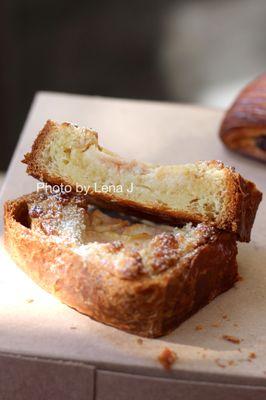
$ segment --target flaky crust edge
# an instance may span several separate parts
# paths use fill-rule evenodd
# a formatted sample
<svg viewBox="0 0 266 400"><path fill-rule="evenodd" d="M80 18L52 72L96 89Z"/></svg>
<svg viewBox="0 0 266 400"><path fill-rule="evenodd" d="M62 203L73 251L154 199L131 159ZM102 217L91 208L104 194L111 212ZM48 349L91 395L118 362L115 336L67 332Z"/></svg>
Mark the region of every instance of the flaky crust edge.
<svg viewBox="0 0 266 400"><path fill-rule="evenodd" d="M197 223L202 222L230 232L237 233L239 241L250 242L251 231L259 204L262 198L262 193L257 189L255 184L243 178L231 168L226 167L219 161L213 160L208 163L225 170L227 177L227 196L229 200L226 206L226 210L218 221L211 221L207 218L203 219L200 215L178 211L175 211L164 206L145 206L140 203L120 198L111 193L95 192L91 189L88 196L88 201L99 206L137 216L150 219L159 222L166 222L172 225L179 225L188 222ZM27 173L32 176L42 181L52 185L58 185L71 186L74 191L73 183L69 182L65 179L51 175L48 171L41 168L39 163L40 155L51 130L56 125L53 121L48 120L44 127L40 132L34 142L30 153L26 154L23 162L27 164ZM70 125L68 122L61 125Z"/></svg>
<svg viewBox="0 0 266 400"><path fill-rule="evenodd" d="M25 226L27 211L27 203L31 195L26 195L16 200L6 202L4 213L4 236L5 246L13 259L36 283L68 305L98 321L137 335L147 337L158 337L166 334L173 330L183 321L218 295L232 287L238 276L236 258L237 250L235 236L229 233L217 231L205 245L199 246L194 255L185 261L153 277L145 276L136 278L132 280L122 279L109 271L82 259L80 255L74 253L67 245L51 242L44 236L37 234Z"/></svg>
<svg viewBox="0 0 266 400"><path fill-rule="evenodd" d="M254 148L247 145L246 147L238 148L236 139L240 139L245 137L250 138L262 135L261 134L261 130L266 130L266 109L265 105L266 101L266 73L264 73L248 84L239 94L231 106L225 114L222 120L219 132L220 137L225 145L231 150L241 153L249 157L260 161L266 163L266 152L262 152L254 151Z"/></svg>

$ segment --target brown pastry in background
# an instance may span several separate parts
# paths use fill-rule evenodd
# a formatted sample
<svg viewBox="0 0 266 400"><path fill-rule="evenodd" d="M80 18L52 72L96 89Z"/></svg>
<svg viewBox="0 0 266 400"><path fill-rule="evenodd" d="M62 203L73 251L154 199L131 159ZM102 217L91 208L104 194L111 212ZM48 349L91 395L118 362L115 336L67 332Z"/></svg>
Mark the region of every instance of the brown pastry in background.
<svg viewBox="0 0 266 400"><path fill-rule="evenodd" d="M266 73L264 73L245 87L240 93L231 107L225 115L220 128L220 136L225 145L230 149L263 162L266 162Z"/></svg>

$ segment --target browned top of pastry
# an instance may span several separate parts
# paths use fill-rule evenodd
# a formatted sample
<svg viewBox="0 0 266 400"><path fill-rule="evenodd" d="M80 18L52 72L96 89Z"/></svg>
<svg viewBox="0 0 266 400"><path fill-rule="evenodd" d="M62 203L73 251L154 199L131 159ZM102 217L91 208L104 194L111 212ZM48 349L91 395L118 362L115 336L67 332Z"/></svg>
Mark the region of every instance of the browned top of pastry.
<svg viewBox="0 0 266 400"><path fill-rule="evenodd" d="M221 138L226 145L232 150L236 151L253 158L266 162L266 73L261 75L244 88L237 97L233 104L227 112L221 124L220 133Z"/></svg>
<svg viewBox="0 0 266 400"><path fill-rule="evenodd" d="M48 239L71 247L73 251L87 258L94 258L96 262L101 263L103 258L105 266L109 266L113 272L117 273L122 277L128 279L141 275L157 274L175 266L183 257L187 257L200 246L206 244L217 233L213 227L200 224L195 227L189 224L182 228L176 228L166 225L155 224L151 222L138 220L134 218L130 219L119 215L115 217L107 214L92 206L86 204L82 196L61 193L56 195L48 194L42 192L27 198L29 221L31 231L41 236L45 235Z"/></svg>
<svg viewBox="0 0 266 400"><path fill-rule="evenodd" d="M141 336L156 337L165 334L173 329L189 316L222 292L230 288L237 279L236 255L237 251L235 235L201 224L195 227L189 224L182 228L159 225L118 215L110 215L86 204L79 197L62 194L54 196L43 193L34 193L6 203L5 208L5 244L13 259L34 281L65 303L99 321Z"/></svg>
<svg viewBox="0 0 266 400"><path fill-rule="evenodd" d="M225 166L222 162L214 160L180 165L155 165L134 161L128 161L117 155L101 147L98 143L98 138L95 132L85 128L80 128L68 123L58 124L49 120L33 144L31 152L25 155L24 162L28 165L27 172L33 176L50 184L69 185L74 191L80 188L90 196L90 201L108 208L161 221L166 221L175 225L186 222L198 223L202 222L238 234L240 240L249 242L251 230L258 206L261 199L261 194L254 184L241 177L233 168Z"/></svg>

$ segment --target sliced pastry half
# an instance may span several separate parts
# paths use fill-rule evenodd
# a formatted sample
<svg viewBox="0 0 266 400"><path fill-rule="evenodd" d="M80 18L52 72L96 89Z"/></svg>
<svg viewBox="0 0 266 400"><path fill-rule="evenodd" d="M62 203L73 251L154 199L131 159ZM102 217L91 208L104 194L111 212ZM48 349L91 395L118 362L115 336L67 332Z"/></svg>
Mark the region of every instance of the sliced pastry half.
<svg viewBox="0 0 266 400"><path fill-rule="evenodd" d="M31 152L25 155L24 162L28 165L27 172L38 179L51 184L69 185L76 191L82 190L90 195L90 201L110 208L175 224L186 222L198 223L203 222L237 234L239 239L243 241L249 241L251 230L258 206L262 196L253 183L243 178L232 168L226 167L219 161L198 162L194 164L174 165L153 165L135 161L129 161L99 146L97 133L88 129L80 128L69 123L58 124L49 120L36 139L32 147Z"/></svg>
<svg viewBox="0 0 266 400"><path fill-rule="evenodd" d="M111 216L92 206L88 207L82 196L60 194L34 193L6 203L5 208L5 244L14 261L39 285L68 305L98 321L141 336L154 337L166 334L175 328L183 321L218 295L231 287L237 279L236 246L235 235L201 224L194 227L190 224L180 228L148 222L122 216Z"/></svg>

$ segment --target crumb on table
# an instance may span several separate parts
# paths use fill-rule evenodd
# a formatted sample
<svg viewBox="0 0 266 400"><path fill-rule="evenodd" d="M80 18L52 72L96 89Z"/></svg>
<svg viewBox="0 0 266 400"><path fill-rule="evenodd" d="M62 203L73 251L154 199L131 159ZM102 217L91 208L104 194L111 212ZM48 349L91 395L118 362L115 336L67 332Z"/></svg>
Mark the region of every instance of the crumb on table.
<svg viewBox="0 0 266 400"><path fill-rule="evenodd" d="M177 360L177 356L175 352L172 350L166 347L160 354L158 358L159 361L165 369L169 370L175 362Z"/></svg>
<svg viewBox="0 0 266 400"><path fill-rule="evenodd" d="M250 360L255 359L257 356L255 352L250 352L248 357L249 359Z"/></svg>
<svg viewBox="0 0 266 400"><path fill-rule="evenodd" d="M214 360L218 367L219 366L221 368L225 368L226 366L221 360L217 358L217 359Z"/></svg>
<svg viewBox="0 0 266 400"><path fill-rule="evenodd" d="M203 330L203 325L200 324L196 326L195 329L197 331Z"/></svg>
<svg viewBox="0 0 266 400"><path fill-rule="evenodd" d="M241 340L238 338L232 335L228 335L226 334L222 336L223 339L235 344L240 344Z"/></svg>
<svg viewBox="0 0 266 400"><path fill-rule="evenodd" d="M27 305L28 304L35 302L34 301L34 299L30 299L32 298L26 300Z"/></svg>
<svg viewBox="0 0 266 400"><path fill-rule="evenodd" d="M219 366L220 368L233 367L231 366L236 366L237 364L236 360L222 360L218 358L214 360L218 367Z"/></svg>
<svg viewBox="0 0 266 400"><path fill-rule="evenodd" d="M138 337L137 342L138 344L142 345L143 343L143 339L139 338Z"/></svg>

